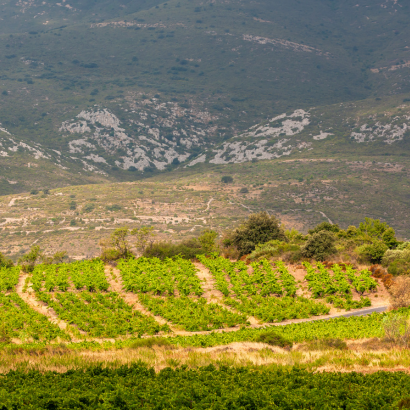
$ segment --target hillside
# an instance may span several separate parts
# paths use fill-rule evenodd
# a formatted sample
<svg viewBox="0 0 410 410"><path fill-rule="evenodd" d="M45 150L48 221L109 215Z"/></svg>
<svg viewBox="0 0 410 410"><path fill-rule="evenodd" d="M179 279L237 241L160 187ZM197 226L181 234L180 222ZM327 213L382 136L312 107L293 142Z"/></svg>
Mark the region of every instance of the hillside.
<svg viewBox="0 0 410 410"><path fill-rule="evenodd" d="M380 154L387 150L402 154L408 134L407 106L397 115L403 101L409 98L408 4L400 1L377 2L370 6L365 2L317 0L302 3L295 0L284 2L266 0L253 4L237 0L228 2L172 1L161 3L155 0L124 2L120 6L105 2L78 1L55 3L49 1L5 2L1 8L0 78L2 91L0 105L0 188L2 193L26 192L34 188L48 188L100 182L131 181L201 161L219 163L236 162L255 158L268 159L298 154L309 156L325 145L326 156L342 152L352 156L359 152ZM258 138L266 135L266 144ZM262 122L262 128L251 128Z"/></svg>
<svg viewBox="0 0 410 410"><path fill-rule="evenodd" d="M78 186L52 190L46 195L41 191L36 194L9 195L0 197L0 251L15 258L27 252L32 244L38 244L49 253L65 249L70 256L80 259L99 255L101 250L98 243L118 226L136 227L149 225L154 227L158 239L180 240L197 235L206 228L215 229L220 233L236 226L251 213L264 210L279 217L289 230L292 226L303 232L323 221L330 221L346 228L350 225L358 225L366 217L381 218L396 230L398 237L404 239L410 237L408 222L410 194L407 182L410 170L408 159L403 156L395 156L395 161L391 163L391 157L370 155L362 156L347 153L344 157L336 154L333 158L321 157L308 159L297 157L235 164L215 165L199 164L135 182ZM221 182L222 176L232 176L234 183L226 184Z"/></svg>

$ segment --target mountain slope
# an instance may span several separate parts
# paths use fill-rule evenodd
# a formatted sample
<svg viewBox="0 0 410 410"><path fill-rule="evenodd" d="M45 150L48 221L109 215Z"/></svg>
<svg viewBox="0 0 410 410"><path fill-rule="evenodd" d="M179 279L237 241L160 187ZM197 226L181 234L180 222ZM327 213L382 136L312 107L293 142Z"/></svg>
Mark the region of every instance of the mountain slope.
<svg viewBox="0 0 410 410"><path fill-rule="evenodd" d="M116 3L109 1L68 1L60 3L32 0L28 2L5 2L0 9L2 21L0 49L0 116L1 128L9 133L0 132L1 151L8 154L0 157L0 176L19 184L8 184L6 192L21 192L31 187L59 186L45 173L29 183L16 171L22 163L36 163L41 168L59 171L61 185L96 181L133 180L190 163L201 158L212 162L211 152L219 149L220 158L237 155L235 149L227 148L223 155L220 150L227 144L237 144L236 134L250 141L254 137L241 134L254 125L285 114L289 116L298 110L308 113L309 126L296 135L302 140L271 148L282 139L269 138L270 148L256 153L272 159L302 144L300 149L308 155L312 138L328 130L313 125L323 113L337 112L334 108L311 109L343 102L342 112L346 111L347 103L368 98L378 110L379 102L375 99L400 94L404 100L409 92L409 5L401 1L378 1L370 5L363 1L312 0L303 2L295 0L284 2L263 0L255 4L238 0L205 2L184 0L161 3L154 0ZM340 150L351 150L351 130L341 121L337 135Z"/></svg>

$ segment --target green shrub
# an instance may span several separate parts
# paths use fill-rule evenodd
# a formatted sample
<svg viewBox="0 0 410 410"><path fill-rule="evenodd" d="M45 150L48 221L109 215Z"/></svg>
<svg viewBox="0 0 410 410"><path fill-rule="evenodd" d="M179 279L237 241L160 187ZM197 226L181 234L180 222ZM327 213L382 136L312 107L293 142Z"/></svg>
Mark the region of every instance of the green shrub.
<svg viewBox="0 0 410 410"><path fill-rule="evenodd" d="M388 228L382 235L382 239L385 244L391 249L396 248L399 243L395 236L395 232L393 228Z"/></svg>
<svg viewBox="0 0 410 410"><path fill-rule="evenodd" d="M325 260L329 256L336 253L337 251L335 247L335 237L332 232L323 230L309 236L306 243L302 246L301 250L301 254L303 257L310 258L321 261Z"/></svg>
<svg viewBox="0 0 410 410"><path fill-rule="evenodd" d="M383 241L379 240L375 240L372 244L363 245L356 249L359 255L362 262L380 263L385 253L388 249L388 247Z"/></svg>
<svg viewBox="0 0 410 410"><path fill-rule="evenodd" d="M382 259L382 265L387 268L389 273L395 276L406 274L410 272L410 248L406 248L402 250L396 249L398 250L387 250L384 255Z"/></svg>
<svg viewBox="0 0 410 410"><path fill-rule="evenodd" d="M83 211L87 213L91 212L93 211L95 207L94 204L88 204L84 206Z"/></svg>
<svg viewBox="0 0 410 410"><path fill-rule="evenodd" d="M100 259L106 263L119 260L120 258L121 260L121 253L116 249L110 248L112 249L105 249L101 254Z"/></svg>
<svg viewBox="0 0 410 410"><path fill-rule="evenodd" d="M264 258L268 258L282 255L287 252L296 253L300 253L300 246L294 244L290 244L286 242L278 240L273 240L263 244L257 245L254 251L249 255L249 259L254 260L258 260Z"/></svg>
<svg viewBox="0 0 410 410"><path fill-rule="evenodd" d="M332 224L326 221L324 221L316 226L315 228L309 230L308 233L311 235L318 232L323 231L333 232L336 233L340 231L339 225L335 224Z"/></svg>
<svg viewBox="0 0 410 410"><path fill-rule="evenodd" d="M229 239L232 244L238 248L241 256L249 254L254 251L257 245L266 243L272 240L277 240L285 242L289 242L284 231L280 225L279 221L274 217L265 212L251 215L248 220L244 222L241 226L234 231Z"/></svg>
<svg viewBox="0 0 410 410"><path fill-rule="evenodd" d="M13 261L7 258L1 253L0 254L0 268L7 268L12 267L14 266Z"/></svg>
<svg viewBox="0 0 410 410"><path fill-rule="evenodd" d="M269 344L269 345L282 347L283 348L291 348L293 345L293 343L285 338L281 335L278 334L273 331L268 331L263 333L259 334L255 341L261 343Z"/></svg>
<svg viewBox="0 0 410 410"><path fill-rule="evenodd" d="M174 243L166 241L162 241L154 243L151 247L149 247L144 251L143 256L148 258L152 257L156 257L162 260L173 257L179 255L185 259L194 259L197 255L202 254L206 254L206 250L202 246L198 239L190 239L179 243Z"/></svg>
<svg viewBox="0 0 410 410"><path fill-rule="evenodd" d="M248 188L244 187L245 188L241 188L239 192L242 194L244 194L249 193L249 192Z"/></svg>
<svg viewBox="0 0 410 410"><path fill-rule="evenodd" d="M233 177L231 176L224 176L221 178L221 182L224 183L233 183Z"/></svg>
<svg viewBox="0 0 410 410"><path fill-rule="evenodd" d="M106 207L107 210L112 212L119 211L123 208L120 205L114 204L113 205L107 206Z"/></svg>

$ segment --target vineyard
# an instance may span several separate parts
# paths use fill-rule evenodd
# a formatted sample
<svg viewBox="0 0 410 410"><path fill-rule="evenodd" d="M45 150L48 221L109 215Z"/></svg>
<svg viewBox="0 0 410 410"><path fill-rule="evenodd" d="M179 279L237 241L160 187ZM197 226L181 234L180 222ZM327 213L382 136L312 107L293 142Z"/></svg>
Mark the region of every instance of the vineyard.
<svg viewBox="0 0 410 410"><path fill-rule="evenodd" d="M371 278L371 272L367 270L363 270L357 275L355 270L350 266L346 266L344 271L339 265L335 264L332 267L332 273L319 261L314 268L309 262L304 262L303 264L307 272L305 279L308 283L308 287L314 298L321 298L326 297L326 302L333 304L335 307L348 310L371 306L371 302L369 298L363 297L364 293L368 293L376 291L378 285L376 281ZM360 301L354 301L353 299L353 290L360 294Z"/></svg>
<svg viewBox="0 0 410 410"><path fill-rule="evenodd" d="M312 373L296 368L290 370L244 367L239 368L222 366L218 369L212 365L190 370L180 368L173 370L168 367L156 374L153 369L139 363L128 366L123 366L116 369L93 367L82 370L72 370L66 373L32 371L27 374L23 371L11 372L3 376L0 381L0 400L3 409L164 409L213 409L217 410L234 409L350 409L360 410L409 408L400 406L407 402L410 395L410 376L401 372L394 373L382 372L366 375L355 373Z"/></svg>
<svg viewBox="0 0 410 410"><path fill-rule="evenodd" d="M163 317L186 331L195 331L219 329L247 323L246 315L234 313L215 303L209 303L201 296L204 292L195 267L192 262L179 258L162 260L155 258L150 259L144 258L127 261L121 261L118 266L120 270L125 290L139 294L139 299L144 306L153 313Z"/></svg>
<svg viewBox="0 0 410 410"><path fill-rule="evenodd" d="M297 288L295 280L282 261L277 261L274 266L267 260L251 263L252 273L248 272L248 266L242 261L232 262L222 257L210 258L199 256L199 260L209 269L215 278L218 290L225 296L224 303L238 311L248 315L253 316L265 323L281 322L287 319L298 319L327 314L330 310L325 304L310 300L304 297L296 296Z"/></svg>
<svg viewBox="0 0 410 410"><path fill-rule="evenodd" d="M153 318L142 314L129 305L115 292L108 292L109 284L105 276L105 266L100 260L75 262L70 264L44 265L39 265L35 268L31 279L32 287L36 294L37 299L53 309L60 319L71 325L69 331L76 337L86 336L90 337L113 338L120 336L132 336L152 335L162 331L169 331L168 326L161 326Z"/></svg>
<svg viewBox="0 0 410 410"><path fill-rule="evenodd" d="M0 269L0 315L1 319L0 338L14 338L23 341L43 341L98 338L123 339L177 332L170 338L170 343L180 345L211 346L239 341L254 341L263 329L249 329L252 317L265 324L282 322L288 319L308 318L328 314L331 306L348 309L370 306L369 295L377 290L378 285L368 270L358 271L349 266L334 265L329 269L320 263L312 264L304 263L306 274L303 281L297 281L283 262L263 259L248 266L243 261L233 262L225 258L199 256L200 261L209 271L215 282L214 287L223 295L219 299L205 298L203 283L199 277L197 267L190 261L177 257L171 259L143 258L119 261L118 267L122 281L123 291L135 295L128 303L120 291L112 292L106 276L106 267L102 261L96 260L48 265L37 265L32 273L27 275L21 296L15 292L20 276L20 267ZM352 338L380 336L380 322L382 314L365 318L356 318L293 324L277 327L276 332L295 342L329 337ZM45 314L33 309L22 296L31 294L41 305L47 308L50 316L54 315L65 324L61 329L50 321ZM234 332L187 336L177 335L180 331L194 332L233 328L238 327ZM312 297L301 296L304 282ZM145 311L133 305L136 300L144 307ZM154 316L166 319L158 322Z"/></svg>
<svg viewBox="0 0 410 410"><path fill-rule="evenodd" d="M24 341L32 339L36 341L50 341L59 338L67 340L67 335L63 332L55 325L49 322L46 317L32 310L15 292L15 288L19 281L20 267L14 268L0 269L0 334L1 342L7 342L9 338L16 338Z"/></svg>
<svg viewBox="0 0 410 410"><path fill-rule="evenodd" d="M43 290L49 292L58 291L65 292L69 290L76 290L85 289L89 291L108 291L109 285L104 273L105 268L102 261L95 260L93 261L81 261L68 264L48 265L37 265L34 270L31 280L34 291L39 292Z"/></svg>

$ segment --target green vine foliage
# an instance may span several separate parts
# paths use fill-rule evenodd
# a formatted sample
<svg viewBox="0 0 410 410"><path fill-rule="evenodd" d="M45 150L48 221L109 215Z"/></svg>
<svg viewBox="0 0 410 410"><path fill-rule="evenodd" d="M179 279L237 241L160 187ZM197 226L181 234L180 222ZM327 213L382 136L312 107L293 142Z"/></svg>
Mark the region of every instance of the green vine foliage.
<svg viewBox="0 0 410 410"><path fill-rule="evenodd" d="M166 368L158 373L140 362L114 369L100 367L91 367L87 369L71 370L67 373L14 371L3 376L0 381L0 401L4 409L142 409L213 409L217 410L238 409L257 409L261 410L284 409L389 409L408 408L402 407L410 393L410 376L403 372L379 372L367 375L358 373L332 373L324 372L312 373L298 368L288 369L221 366L217 368L212 365L196 369L179 368L175 369Z"/></svg>

